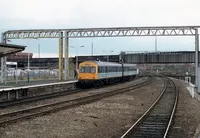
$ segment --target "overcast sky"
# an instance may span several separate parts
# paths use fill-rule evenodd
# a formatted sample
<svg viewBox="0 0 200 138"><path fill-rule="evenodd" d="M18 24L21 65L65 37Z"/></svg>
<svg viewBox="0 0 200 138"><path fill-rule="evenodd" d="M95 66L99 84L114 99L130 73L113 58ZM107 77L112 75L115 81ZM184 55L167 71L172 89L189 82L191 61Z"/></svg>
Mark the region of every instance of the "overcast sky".
<svg viewBox="0 0 200 138"><path fill-rule="evenodd" d="M0 32L12 29L35 29L68 28L115 27L151 26L182 25L200 25L200 0L0 0ZM93 38L94 46L94 54L104 54L106 53L101 51L115 51L110 54L119 54L120 51L154 51L155 37L121 37L117 38ZM158 37L158 51L179 51L194 50L194 39L191 37ZM77 53L80 55L87 55L91 54L91 48L92 38L85 38L81 39L70 39L70 46L79 46L84 45L84 47L78 50L70 47L70 55L74 55ZM57 39L40 39L39 42L41 47L40 50L43 56L58 56L58 43ZM12 40L12 43L26 45L28 46L26 51L33 52L36 57L38 51L37 40Z"/></svg>

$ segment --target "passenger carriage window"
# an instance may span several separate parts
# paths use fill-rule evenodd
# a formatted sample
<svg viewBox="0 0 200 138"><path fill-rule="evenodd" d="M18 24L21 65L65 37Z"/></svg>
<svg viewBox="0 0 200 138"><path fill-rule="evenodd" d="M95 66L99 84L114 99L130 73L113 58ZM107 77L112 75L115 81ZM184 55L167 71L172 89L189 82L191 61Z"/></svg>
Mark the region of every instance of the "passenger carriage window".
<svg viewBox="0 0 200 138"><path fill-rule="evenodd" d="M98 73L102 73L103 72L103 68L102 67L98 67Z"/></svg>
<svg viewBox="0 0 200 138"><path fill-rule="evenodd" d="M103 66L102 69L103 67L103 73L106 73L106 67Z"/></svg>
<svg viewBox="0 0 200 138"><path fill-rule="evenodd" d="M106 66L105 68L105 72L107 73L108 72L108 68Z"/></svg>
<svg viewBox="0 0 200 138"><path fill-rule="evenodd" d="M111 70L111 67L107 67L108 72L111 72L112 68Z"/></svg>
<svg viewBox="0 0 200 138"><path fill-rule="evenodd" d="M125 66L124 71L127 71L127 67L126 68Z"/></svg>

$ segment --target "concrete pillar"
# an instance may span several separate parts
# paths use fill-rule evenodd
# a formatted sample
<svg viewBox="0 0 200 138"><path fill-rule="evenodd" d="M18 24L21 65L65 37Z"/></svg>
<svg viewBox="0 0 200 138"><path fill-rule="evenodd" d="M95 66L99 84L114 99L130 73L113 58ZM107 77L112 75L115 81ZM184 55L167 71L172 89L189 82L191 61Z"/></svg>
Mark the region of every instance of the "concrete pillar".
<svg viewBox="0 0 200 138"><path fill-rule="evenodd" d="M3 56L1 59L1 68L0 77L0 81L3 82L4 81L4 77L3 74L4 76L3 69ZM4 43L3 34L2 32L1 35L1 43Z"/></svg>
<svg viewBox="0 0 200 138"><path fill-rule="evenodd" d="M17 66L19 65L17 63L16 68L15 78L16 76L15 80L16 78L16 85L18 82L18 76L17 72L18 68Z"/></svg>
<svg viewBox="0 0 200 138"><path fill-rule="evenodd" d="M5 85L6 85L7 81L7 64L6 66L7 58L5 57L3 57L3 67L2 65L3 71L3 77Z"/></svg>
<svg viewBox="0 0 200 138"><path fill-rule="evenodd" d="M20 98L19 97L19 91L16 90L16 99Z"/></svg>
<svg viewBox="0 0 200 138"><path fill-rule="evenodd" d="M7 75L7 71L6 73L7 70L7 66L6 64L7 58L5 57L3 57L1 61L2 62L1 66L2 64L1 68L2 74L2 79L6 86ZM2 36L1 39L2 43L6 44L7 40L6 42L6 38L2 32Z"/></svg>
<svg viewBox="0 0 200 138"><path fill-rule="evenodd" d="M199 95L200 93L200 77L198 77L198 86L197 91ZM198 67L198 74L200 74L200 67Z"/></svg>
<svg viewBox="0 0 200 138"><path fill-rule="evenodd" d="M198 87L198 59L199 45L199 39L198 32L198 28L196 28L195 31L195 87Z"/></svg>
<svg viewBox="0 0 200 138"><path fill-rule="evenodd" d="M4 76L3 69L3 56L1 59L1 82L4 82L4 77L3 74Z"/></svg>
<svg viewBox="0 0 200 138"><path fill-rule="evenodd" d="M65 35L65 62L64 60L65 74L64 72L65 75L65 79L66 81L69 77L69 42L68 33L66 30Z"/></svg>
<svg viewBox="0 0 200 138"><path fill-rule="evenodd" d="M11 99L10 98L10 91L8 91L7 94L7 100Z"/></svg>
<svg viewBox="0 0 200 138"><path fill-rule="evenodd" d="M59 43L59 80L63 80L63 32L60 32Z"/></svg>
<svg viewBox="0 0 200 138"><path fill-rule="evenodd" d="M195 31L195 48L196 60L195 64L196 66L196 74L195 79L196 83L195 81L195 85L197 88L198 86L197 91L200 95L200 77L197 75L200 74L200 69L198 61L199 63L199 53L198 55L199 49L199 40L198 27Z"/></svg>
<svg viewBox="0 0 200 138"><path fill-rule="evenodd" d="M191 77L189 77L189 85L191 82Z"/></svg>
<svg viewBox="0 0 200 138"><path fill-rule="evenodd" d="M7 74L6 69L7 71L6 58L7 57L2 57L1 60L1 80L0 81L5 83L6 85L7 81L6 83Z"/></svg>

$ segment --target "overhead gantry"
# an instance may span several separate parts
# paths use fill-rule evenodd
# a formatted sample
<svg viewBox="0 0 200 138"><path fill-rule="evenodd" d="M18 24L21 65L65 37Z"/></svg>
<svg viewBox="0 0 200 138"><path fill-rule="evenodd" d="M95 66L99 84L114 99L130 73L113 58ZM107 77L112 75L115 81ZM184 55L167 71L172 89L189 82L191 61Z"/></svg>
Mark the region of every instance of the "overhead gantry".
<svg viewBox="0 0 200 138"><path fill-rule="evenodd" d="M200 71L198 63L199 40L199 37L198 30L200 26L155 26L151 27L122 27L100 28L90 28L68 29L47 29L25 30L11 30L4 32L3 37L3 42L6 43L6 39L21 39L42 38L59 38L59 80L63 80L63 44L65 48L64 52L66 53L64 54L65 60L64 64L65 70L64 68L65 79L69 78L68 77L69 71L69 60L68 58L69 38L74 38L95 37L116 37L137 36L195 36L195 48L196 58L195 62L196 66L196 87L198 84L198 70L199 68L199 73L200 75ZM200 85L200 80L199 82L199 87Z"/></svg>

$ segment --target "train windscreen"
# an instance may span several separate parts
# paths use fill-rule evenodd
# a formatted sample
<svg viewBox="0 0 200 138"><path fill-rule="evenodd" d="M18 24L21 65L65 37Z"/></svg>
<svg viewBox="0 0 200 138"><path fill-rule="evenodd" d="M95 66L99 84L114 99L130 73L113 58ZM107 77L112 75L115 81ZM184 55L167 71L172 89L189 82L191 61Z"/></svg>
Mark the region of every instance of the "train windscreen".
<svg viewBox="0 0 200 138"><path fill-rule="evenodd" d="M80 67L80 68L79 72L82 73L96 73L96 67L92 66L84 66Z"/></svg>

